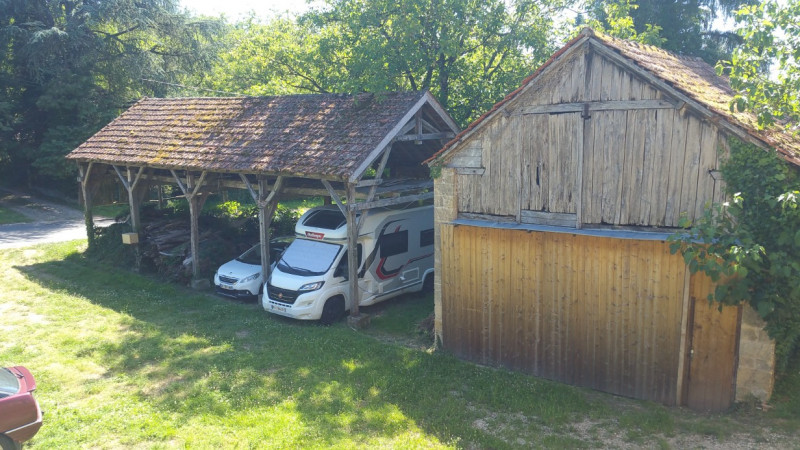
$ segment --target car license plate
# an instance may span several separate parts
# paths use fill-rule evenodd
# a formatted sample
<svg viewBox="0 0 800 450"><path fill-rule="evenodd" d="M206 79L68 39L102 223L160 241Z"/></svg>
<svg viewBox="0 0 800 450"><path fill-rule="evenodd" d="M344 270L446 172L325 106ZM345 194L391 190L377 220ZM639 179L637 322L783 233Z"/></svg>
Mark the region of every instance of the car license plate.
<svg viewBox="0 0 800 450"><path fill-rule="evenodd" d="M272 310L283 312L286 312L287 308L286 307L278 306L271 304L270 306Z"/></svg>
<svg viewBox="0 0 800 450"><path fill-rule="evenodd" d="M232 290L234 289L232 285L220 284L221 289Z"/></svg>

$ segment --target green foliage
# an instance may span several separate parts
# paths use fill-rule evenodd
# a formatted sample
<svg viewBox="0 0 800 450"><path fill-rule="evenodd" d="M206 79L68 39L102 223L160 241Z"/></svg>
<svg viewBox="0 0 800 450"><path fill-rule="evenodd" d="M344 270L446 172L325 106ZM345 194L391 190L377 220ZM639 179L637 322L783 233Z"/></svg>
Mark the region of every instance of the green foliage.
<svg viewBox="0 0 800 450"><path fill-rule="evenodd" d="M564 4L565 0L488 0L328 0L325 5L298 18L277 18L264 25L252 19L236 25L228 40L229 47L211 76L203 78L204 85L221 90L257 95L311 92L321 93L344 92L381 92L401 90L430 90L460 124L467 124L513 89L552 53L553 18Z"/></svg>
<svg viewBox="0 0 800 450"><path fill-rule="evenodd" d="M295 226L302 213L297 209L290 208L281 204L280 203L277 207L272 219L271 226L271 230L272 236L287 236L294 235Z"/></svg>
<svg viewBox="0 0 800 450"><path fill-rule="evenodd" d="M236 201L226 201L218 204L212 207L211 214L216 217L223 217L229 219L234 219L246 216L252 216L256 206L244 206L240 203Z"/></svg>
<svg viewBox="0 0 800 450"><path fill-rule="evenodd" d="M715 19L730 17L734 10L742 5L757 3L755 0L589 0L585 2L590 24L618 37L655 45L680 54L700 57L713 66L720 58L728 58L733 48L742 42L735 32L714 29Z"/></svg>
<svg viewBox="0 0 800 450"><path fill-rule="evenodd" d="M703 272L719 283L714 293L708 297L723 304L737 304L742 301L748 302L766 322L766 330L776 342L776 354L780 369L784 368L790 357L800 349L800 281L800 210L798 202L800 179L797 170L778 158L774 152L767 152L736 140L730 140L731 158L723 164L722 173L733 200L722 205L716 204L706 209L704 216L694 224L683 223L689 231L671 236L671 251L680 251L692 272Z"/></svg>
<svg viewBox="0 0 800 450"><path fill-rule="evenodd" d="M663 45L666 39L660 36L661 26L649 24L645 24L645 29L641 33L637 32L631 12L639 8L634 0L601 0L594 3L594 15L585 23L589 26L597 30L621 39L631 40L651 45L659 46Z"/></svg>
<svg viewBox="0 0 800 450"><path fill-rule="evenodd" d="M220 25L215 21L193 20L177 11L177 0L116 0L100 1L78 0L1 0L0 5L0 171L19 182L74 183L74 167L62 157L111 120L129 103L144 95L163 96L172 92L162 83L153 84L143 80L152 79L167 82L177 82L189 72L205 69L213 55L212 40Z"/></svg>
<svg viewBox="0 0 800 450"><path fill-rule="evenodd" d="M757 5L744 7L737 12L738 32L743 40L743 45L734 52L730 60L722 62L718 67L719 72L730 72L731 87L738 92L730 104L731 110L753 111L758 116L758 125L763 128L778 122L783 122L788 130L798 131L800 120L800 22L800 0L787 0L783 1L769 0Z"/></svg>

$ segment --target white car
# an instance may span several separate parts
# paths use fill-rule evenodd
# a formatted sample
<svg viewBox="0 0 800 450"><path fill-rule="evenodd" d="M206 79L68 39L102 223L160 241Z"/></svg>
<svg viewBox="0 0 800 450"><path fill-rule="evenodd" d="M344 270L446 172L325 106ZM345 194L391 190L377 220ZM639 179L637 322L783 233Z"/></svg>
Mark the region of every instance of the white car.
<svg viewBox="0 0 800 450"><path fill-rule="evenodd" d="M226 263L219 267L214 276L215 293L228 297L240 299L250 299L259 295L263 290L264 282L261 271L261 251L260 244L256 244L237 258ZM294 240L293 236L274 238L270 240L270 261L272 268L289 244Z"/></svg>

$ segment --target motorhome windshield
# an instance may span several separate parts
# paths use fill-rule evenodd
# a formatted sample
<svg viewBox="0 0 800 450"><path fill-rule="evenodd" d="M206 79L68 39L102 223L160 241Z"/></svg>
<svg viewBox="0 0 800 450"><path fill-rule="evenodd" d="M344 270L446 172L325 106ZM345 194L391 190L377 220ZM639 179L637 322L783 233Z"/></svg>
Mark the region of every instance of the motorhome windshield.
<svg viewBox="0 0 800 450"><path fill-rule="evenodd" d="M305 276L310 276L321 275L327 272L342 247L341 245L326 242L303 239L296 239L285 251L276 267L283 272L293 274Z"/></svg>

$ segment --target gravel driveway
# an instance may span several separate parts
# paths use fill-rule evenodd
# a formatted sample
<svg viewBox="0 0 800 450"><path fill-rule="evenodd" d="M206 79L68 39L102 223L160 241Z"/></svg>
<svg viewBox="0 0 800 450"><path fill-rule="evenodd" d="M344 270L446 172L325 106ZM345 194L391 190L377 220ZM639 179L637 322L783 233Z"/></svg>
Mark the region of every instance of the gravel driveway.
<svg viewBox="0 0 800 450"><path fill-rule="evenodd" d="M0 225L0 248L12 248L29 246L35 244L73 240L86 238L86 232L83 212L72 207L47 201L12 189L0 188L0 206L17 212L29 218L32 222ZM113 220L101 218L95 218L95 226L102 226L110 224Z"/></svg>

